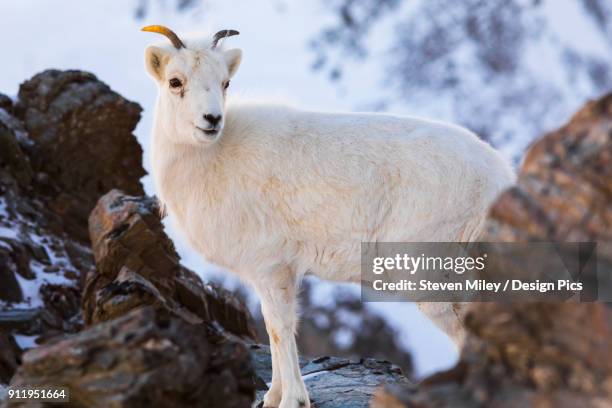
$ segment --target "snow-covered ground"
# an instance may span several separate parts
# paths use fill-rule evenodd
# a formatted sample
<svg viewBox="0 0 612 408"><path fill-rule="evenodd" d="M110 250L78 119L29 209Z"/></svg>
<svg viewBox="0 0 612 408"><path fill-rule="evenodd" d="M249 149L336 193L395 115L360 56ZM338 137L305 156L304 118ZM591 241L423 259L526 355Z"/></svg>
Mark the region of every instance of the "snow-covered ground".
<svg viewBox="0 0 612 408"><path fill-rule="evenodd" d="M230 97L278 99L304 107L325 110L352 110L367 106L367 101L380 99L389 91L381 89L382 71L376 64L377 58L354 64L339 86L330 83L325 76L315 74L311 68L313 57L307 46L308 42L331 17L321 1L239 0L209 1L189 13L177 14L170 2L151 1L152 8L143 21L135 20L134 13L138 0L58 0L51 2L36 0L0 1L0 48L5 56L0 77L0 92L15 96L20 82L47 68L78 69L92 72L122 95L139 103L145 109L135 134L145 150L144 167L150 172L148 150L153 108L156 91L154 83L145 73L143 66L143 51L148 42L161 40L156 35L138 31L145 24L165 24L180 32L209 32L224 28L238 29L242 35L227 40L230 45L244 49L243 63L229 90ZM414 353L417 373L423 375L451 365L457 359L457 353L450 341L410 303L376 303L369 306L384 315L402 334L402 338ZM174 229L169 226L169 233L174 239L185 264L199 273L211 273L215 270L186 247ZM427 105L411 106L392 105L395 112L404 113L414 112L436 116L444 112L444 100ZM329 302L330 284L322 283L316 286L318 295L322 302ZM147 193L154 194L151 178L147 176L143 179ZM513 146L510 155L525 146L528 140L518 140ZM557 8L550 13L557 13L562 24L568 14ZM538 67L550 73L542 62ZM382 31L375 38L383 38L386 34ZM576 101L577 108L583 101ZM3 228L0 233L9 234Z"/></svg>
<svg viewBox="0 0 612 408"><path fill-rule="evenodd" d="M35 279L26 279L16 272L15 276L22 290L23 301L10 306L17 308L34 308L43 306L43 301L39 295L40 289L44 284L54 284L72 286L77 283L73 280L66 278L65 274L79 275L74 269L62 244L62 239L52 244L52 236L41 236L37 231L36 225L29 221L22 218L12 219L8 215L6 203L4 197L0 197L0 238L30 241L43 249L49 259L50 264L58 267L57 271L49 272L43 264L35 260L30 261L30 269L35 275ZM11 247L5 241L0 240L0 246ZM0 308L4 303L0 301Z"/></svg>

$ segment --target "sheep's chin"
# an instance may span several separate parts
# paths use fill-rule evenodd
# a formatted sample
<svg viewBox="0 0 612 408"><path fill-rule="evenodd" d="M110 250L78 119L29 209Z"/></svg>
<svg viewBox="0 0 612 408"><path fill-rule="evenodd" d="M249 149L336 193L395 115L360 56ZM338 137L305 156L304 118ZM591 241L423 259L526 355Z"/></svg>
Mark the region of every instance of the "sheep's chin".
<svg viewBox="0 0 612 408"><path fill-rule="evenodd" d="M202 145L209 145L215 143L219 138L222 132L222 128L213 134L200 131L202 130L196 129L193 134L193 138L197 144Z"/></svg>

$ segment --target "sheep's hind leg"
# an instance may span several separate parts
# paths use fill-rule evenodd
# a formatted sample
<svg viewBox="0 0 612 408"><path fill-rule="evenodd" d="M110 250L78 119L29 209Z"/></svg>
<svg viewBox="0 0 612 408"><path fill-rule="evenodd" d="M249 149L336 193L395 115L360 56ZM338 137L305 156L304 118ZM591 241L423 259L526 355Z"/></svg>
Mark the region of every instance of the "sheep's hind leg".
<svg viewBox="0 0 612 408"><path fill-rule="evenodd" d="M306 388L300 373L295 335L297 322L297 284L296 279L288 268L283 268L272 272L266 277L265 282L257 282L256 287L261 299L262 310L272 349L277 352L273 360L273 369L279 369L282 394L278 408L311 408ZM277 395L270 393L274 388L268 391L271 400ZM278 360L275 368L274 359ZM267 400L264 404L268 404Z"/></svg>

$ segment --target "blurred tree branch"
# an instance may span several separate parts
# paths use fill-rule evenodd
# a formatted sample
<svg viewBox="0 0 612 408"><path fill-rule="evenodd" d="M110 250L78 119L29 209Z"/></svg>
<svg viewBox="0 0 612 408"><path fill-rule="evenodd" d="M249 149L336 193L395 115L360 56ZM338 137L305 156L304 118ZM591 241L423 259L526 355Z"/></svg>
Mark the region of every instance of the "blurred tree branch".
<svg viewBox="0 0 612 408"><path fill-rule="evenodd" d="M485 136L495 134L499 142L515 136L511 131L522 127L508 123L506 132L500 132L501 125L498 119L504 116L515 123L532 124L531 135L539 134L546 126L549 115L545 107L562 103L565 97L563 86L533 74L534 56L529 60L526 56L528 47L541 42L544 51L552 49L551 44L557 42L560 53L559 61L546 61L554 71L549 77L562 76L568 82L587 84L595 94L612 88L612 58L590 53L584 49L563 44L549 29L545 6L557 7L553 0L436 0L401 2L397 0L337 0L325 3L336 18L333 24L323 28L310 44L315 55L314 69L327 72L332 80L340 80L344 70L351 66L349 62L371 59L372 48L381 48L380 41L372 42L372 33L381 26L389 25L394 27L393 34L386 37L383 47L385 61L377 61L378 65L384 67L384 75L392 89L391 96L399 103L418 103L419 97L426 99L440 97L451 101L451 108L456 119ZM595 24L602 35L612 47L611 25L612 5L604 0L573 0Z"/></svg>
<svg viewBox="0 0 612 408"><path fill-rule="evenodd" d="M157 3L163 5L169 5L174 8L178 12L186 12L202 4L205 0L139 0L134 11L135 18L140 20L146 17L150 10L152 3Z"/></svg>

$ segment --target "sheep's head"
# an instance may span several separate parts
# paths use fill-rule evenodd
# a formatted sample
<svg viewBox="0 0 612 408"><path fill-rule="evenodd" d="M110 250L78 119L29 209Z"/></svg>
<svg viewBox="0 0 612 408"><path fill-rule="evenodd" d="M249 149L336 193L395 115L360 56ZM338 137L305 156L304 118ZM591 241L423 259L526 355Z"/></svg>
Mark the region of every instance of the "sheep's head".
<svg viewBox="0 0 612 408"><path fill-rule="evenodd" d="M221 137L225 121L225 107L226 93L231 78L237 70L241 60L242 52L238 49L223 50L218 44L223 38L239 34L233 30L222 30L215 35L212 41L205 44L185 44L175 33L163 26L146 26L143 31L155 32L167 36L172 45L150 46L145 50L145 64L149 73L157 82L159 89L159 102L157 115L161 115L160 125L166 127L165 131L180 143L212 144Z"/></svg>

